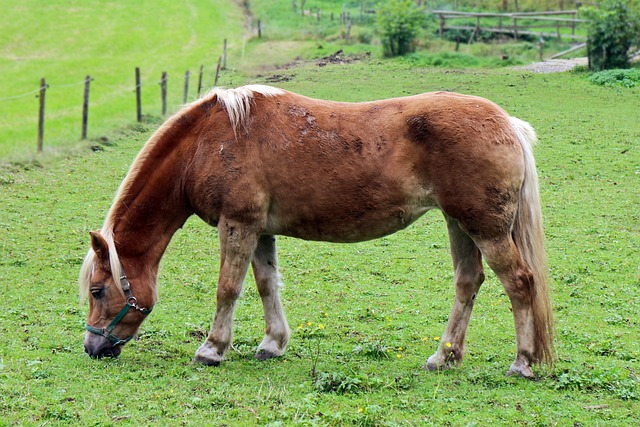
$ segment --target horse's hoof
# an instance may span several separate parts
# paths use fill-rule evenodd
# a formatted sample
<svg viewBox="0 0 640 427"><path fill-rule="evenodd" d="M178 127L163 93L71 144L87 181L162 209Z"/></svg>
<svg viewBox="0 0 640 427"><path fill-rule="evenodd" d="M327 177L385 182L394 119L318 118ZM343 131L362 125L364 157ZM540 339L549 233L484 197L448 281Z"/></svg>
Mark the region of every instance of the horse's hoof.
<svg viewBox="0 0 640 427"><path fill-rule="evenodd" d="M219 366L223 358L223 357L216 349L213 345L208 342L204 342L197 350L193 359L193 363L201 363L208 366Z"/></svg>
<svg viewBox="0 0 640 427"><path fill-rule="evenodd" d="M435 371L447 368L449 366L438 364L436 357L436 353L428 358L427 363L423 365L422 369L430 371Z"/></svg>
<svg viewBox="0 0 640 427"><path fill-rule="evenodd" d="M529 379L535 379L535 375L528 363L526 363L518 359L511 366L508 372L507 371L507 376L517 375Z"/></svg>
<svg viewBox="0 0 640 427"><path fill-rule="evenodd" d="M219 360L209 359L202 356L197 355L193 358L192 362L195 363L199 363L203 364L207 366L219 366L221 362L221 360Z"/></svg>
<svg viewBox="0 0 640 427"><path fill-rule="evenodd" d="M255 357L257 360L263 361L281 356L275 353L274 353L262 348L261 348L256 352Z"/></svg>

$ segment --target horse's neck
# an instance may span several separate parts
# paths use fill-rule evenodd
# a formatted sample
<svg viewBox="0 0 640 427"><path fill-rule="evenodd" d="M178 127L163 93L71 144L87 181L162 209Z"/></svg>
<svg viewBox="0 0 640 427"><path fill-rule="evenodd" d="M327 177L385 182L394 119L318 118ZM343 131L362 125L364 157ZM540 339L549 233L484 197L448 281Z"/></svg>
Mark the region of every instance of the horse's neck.
<svg viewBox="0 0 640 427"><path fill-rule="evenodd" d="M184 223L188 217L192 214L182 188L182 178L185 150L172 150L159 157L152 153L136 166L136 170L131 172L133 176L126 178L129 180L126 191L122 193L114 205L111 217L114 239L121 258L132 260L155 274L161 258L173 235Z"/></svg>

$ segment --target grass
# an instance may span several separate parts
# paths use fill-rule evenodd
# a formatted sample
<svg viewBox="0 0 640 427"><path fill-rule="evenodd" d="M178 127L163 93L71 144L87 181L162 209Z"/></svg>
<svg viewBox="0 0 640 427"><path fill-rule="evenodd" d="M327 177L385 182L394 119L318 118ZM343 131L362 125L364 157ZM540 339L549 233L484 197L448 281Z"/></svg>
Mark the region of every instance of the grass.
<svg viewBox="0 0 640 427"><path fill-rule="evenodd" d="M223 39L228 37L230 54L239 55L244 35L242 12L240 7L231 2L219 0L196 0L182 2L147 0L134 2L74 1L0 0L0 8L3 12L3 24L0 30L0 67L4 82L0 88L0 103L3 109L0 125L2 136L0 143L0 159L23 159L33 155L36 149L38 100L34 94L12 98L38 90L42 76L50 86L46 95L45 150L50 153L79 143L81 132L83 84L86 75L92 75L89 120L89 138L98 139L114 129L135 121L135 66L141 69L143 115L161 115L159 83L162 71L168 71L169 110L174 111L181 105L185 71L189 69L192 74L190 96L195 97L198 70L201 64L205 65L204 87L211 88L218 56L222 53Z"/></svg>
<svg viewBox="0 0 640 427"><path fill-rule="evenodd" d="M50 25L38 24L33 15L21 13L36 2L6 3L0 66L16 87L2 85L0 97L29 91L45 69L52 87L46 98L58 109L47 128L48 156L0 167L0 290L5 307L0 312L0 426L21 425L473 425L636 425L640 404L640 360L638 312L640 308L640 213L640 137L637 110L639 87L609 87L590 84L587 72L544 75L499 68L485 70L464 55L476 49L486 56L502 56L502 49L528 50L526 46L462 45L460 54L424 53L383 62L373 46L355 42L345 48L351 53L374 49L372 60L320 67L311 63L274 71L269 64L322 56L345 47L335 35L339 28L315 24L304 39L286 40L295 22L281 2L251 1L255 16L265 20L265 39L242 42L238 8L202 7L206 2L189 2L199 13L186 17L183 3L143 4L134 12L129 4L96 2L37 2ZM334 245L279 238L279 255L284 282L283 301L293 333L286 357L262 363L252 359L263 332L262 308L252 277L248 277L236 314L234 347L219 369L193 365L190 360L207 333L213 317L218 259L217 232L193 217L175 236L160 268L160 302L141 329L139 339L129 344L118 360L90 360L82 351L83 328L88 308L77 303L76 277L88 245L88 231L100 226L116 190L134 156L158 124L159 101L151 91L143 101L146 123L133 125L132 83L134 65L142 66L145 81L156 79L168 63L170 78L206 59L213 64L224 36L231 37L232 69L223 74L223 85L278 81L281 87L319 98L357 101L412 94L432 90L448 90L484 96L533 124L542 140L536 150L543 199L558 338L558 362L552 370L538 369L539 379L533 382L503 376L515 355L515 339L509 301L492 273L483 286L470 324L466 363L450 372L428 373L419 368L436 348L450 310L453 296L452 273L444 220L434 211L409 229L380 240L352 245ZM89 122L95 152L63 153L51 160L54 151L76 144L70 135L80 103L65 104L76 87L55 87L84 79L86 62L106 71L92 86L92 100L100 100ZM11 142L35 141L34 98L12 101L2 122L1 151ZM118 36L136 27L147 45L133 45ZM107 33L111 41L80 47L78 34L90 34L95 42ZM168 39L146 23L157 20L175 37ZM340 7L342 2L308 2L306 7ZM429 40L433 50L451 50L451 45ZM169 83L174 109L182 95ZM134 57L140 53L149 65L143 66ZM101 15L89 14L90 8L99 8ZM179 43L189 35L194 44Z"/></svg>
<svg viewBox="0 0 640 427"><path fill-rule="evenodd" d="M252 358L263 332L262 308L252 277L248 278L236 312L234 347L221 367L210 369L190 362L208 329L213 316L218 256L216 231L193 218L176 234L160 267L160 301L141 329L139 339L129 344L118 360L92 360L82 353L83 326L88 308L78 304L75 284L80 264L88 247L88 231L99 227L130 162L158 123L125 128L97 153L71 157L46 167L4 167L0 173L2 199L0 213L0 292L6 305L0 312L0 425L362 425L636 425L640 404L640 361L638 312L640 308L640 218L637 207L640 196L640 137L637 126L638 87L615 89L593 85L581 74L540 75L510 70L454 70L413 67L402 61L371 60L345 65L306 65L286 70L290 78L278 86L320 98L354 101L396 96L432 90L451 90L488 97L534 125L541 139L536 150L546 224L558 340L558 362L552 370L539 369L537 382L504 377L515 351L512 315L504 291L491 273L481 291L469 328L467 357L460 368L433 374L419 369L436 348L454 297L444 220L434 211L407 230L380 240L350 245L335 245L279 238L279 255L284 282L283 301L293 333L286 357L262 363Z"/></svg>
<svg viewBox="0 0 640 427"><path fill-rule="evenodd" d="M173 112L182 105L185 70L191 71L189 100L196 98L197 72L201 64L205 66L203 85L206 90L213 85L215 68L225 37L229 42L228 70L223 71L219 85L236 86L279 65L287 64L294 58L310 59L328 55L342 49L349 53L371 52L375 58L383 56L372 13L361 14L360 3L331 0L306 1L304 9L314 14L294 13L290 2L250 1L252 18L246 20L239 2L194 0L188 2L154 1L129 2L73 1L53 0L45 3L29 0L19 2L0 0L4 18L0 31L0 70L6 83L0 87L0 101L3 111L0 121L0 160L5 161L41 160L45 157L63 157L69 153L87 148L108 137L111 130L128 125L135 120L134 68L140 66L142 77L142 111L145 116L161 116L159 80L163 71L168 71L168 111ZM433 23L418 39L418 53L404 59L417 66L438 66L447 68L496 67L537 61L538 49L534 43L517 43L462 44L454 53L455 43L435 39L436 28ZM38 99L36 95L42 76L47 79L44 146L45 156L36 155ZM90 95L88 142L80 141L81 129L83 84L86 74L93 78ZM344 8L354 22L349 43L342 38L347 29L338 19ZM566 47L551 41L544 46L547 54ZM263 25L262 40L256 37L258 19ZM365 10L374 9L376 2L364 2ZM317 9L322 12L317 20Z"/></svg>

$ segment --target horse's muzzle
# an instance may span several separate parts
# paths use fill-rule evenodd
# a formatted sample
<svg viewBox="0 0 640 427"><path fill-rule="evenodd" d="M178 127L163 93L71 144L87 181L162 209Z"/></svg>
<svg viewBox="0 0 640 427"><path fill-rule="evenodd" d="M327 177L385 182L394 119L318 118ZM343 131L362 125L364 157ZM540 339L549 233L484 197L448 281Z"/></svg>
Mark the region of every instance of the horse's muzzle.
<svg viewBox="0 0 640 427"><path fill-rule="evenodd" d="M122 350L123 345L115 345L109 340L101 336L87 332L85 335L84 346L85 352L92 358L97 358L110 357L115 358L119 356Z"/></svg>

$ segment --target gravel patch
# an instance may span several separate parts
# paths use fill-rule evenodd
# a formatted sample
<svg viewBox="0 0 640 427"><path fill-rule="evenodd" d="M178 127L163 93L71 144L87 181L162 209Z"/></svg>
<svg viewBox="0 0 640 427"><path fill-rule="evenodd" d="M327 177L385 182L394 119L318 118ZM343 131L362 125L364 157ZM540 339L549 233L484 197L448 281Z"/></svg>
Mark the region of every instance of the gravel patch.
<svg viewBox="0 0 640 427"><path fill-rule="evenodd" d="M536 73L552 73L568 71L577 66L588 66L588 58L575 58L573 59L552 59L541 62L533 63L529 65L513 67L516 69L527 70Z"/></svg>

